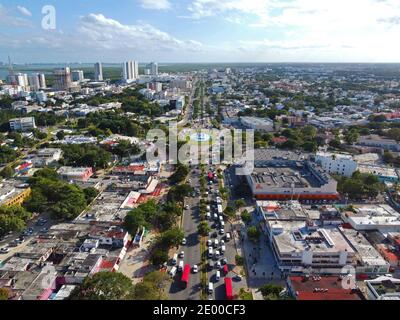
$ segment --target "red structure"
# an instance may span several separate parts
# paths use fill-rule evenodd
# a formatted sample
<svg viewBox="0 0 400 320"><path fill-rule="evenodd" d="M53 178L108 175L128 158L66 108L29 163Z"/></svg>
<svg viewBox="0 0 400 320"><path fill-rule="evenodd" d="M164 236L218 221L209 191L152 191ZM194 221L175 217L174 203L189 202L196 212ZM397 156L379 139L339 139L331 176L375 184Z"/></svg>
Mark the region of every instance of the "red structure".
<svg viewBox="0 0 400 320"><path fill-rule="evenodd" d="M229 270L228 271L228 266L226 265L224 265L223 270L223 275L226 276L227 275Z"/></svg>
<svg viewBox="0 0 400 320"><path fill-rule="evenodd" d="M225 283L226 291L226 296L227 300L233 300L234 296L233 298L232 280L231 278L226 278L224 279Z"/></svg>
<svg viewBox="0 0 400 320"><path fill-rule="evenodd" d="M181 284L183 288L187 288L189 281L191 266L188 264L187 263L184 267L181 280Z"/></svg>

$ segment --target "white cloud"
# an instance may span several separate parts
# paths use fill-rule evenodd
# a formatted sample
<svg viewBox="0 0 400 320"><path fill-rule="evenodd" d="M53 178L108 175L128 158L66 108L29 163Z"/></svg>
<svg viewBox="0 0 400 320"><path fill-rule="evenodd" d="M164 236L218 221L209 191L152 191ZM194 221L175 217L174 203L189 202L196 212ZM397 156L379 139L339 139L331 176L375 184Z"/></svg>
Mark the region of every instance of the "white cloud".
<svg viewBox="0 0 400 320"><path fill-rule="evenodd" d="M20 6L18 4L17 9L22 15L30 17L32 16L32 14L26 7Z"/></svg>
<svg viewBox="0 0 400 320"><path fill-rule="evenodd" d="M231 23L242 24L244 28L254 28L252 32L259 32L259 39L250 41L243 39L227 45L230 49L248 53L249 57L253 54L259 58L264 57L264 61L268 61L271 53L280 54L283 61L288 57L293 58L293 53L297 54L297 60L308 59L314 59L330 61L398 61L396 55L400 50L400 42L396 41L400 30L400 0L249 0L245 1L237 0L192 0L187 9L190 13L190 17L197 20L207 17L215 17ZM276 36L262 37L263 31L274 32Z"/></svg>
<svg viewBox="0 0 400 320"><path fill-rule="evenodd" d="M31 27L32 25L30 21L26 19L14 16L12 10L8 9L2 5L0 3L0 24L1 26L16 27Z"/></svg>
<svg viewBox="0 0 400 320"><path fill-rule="evenodd" d="M195 50L200 48L201 44L192 40L180 40L160 30L145 22L139 22L134 25L125 25L116 20L108 18L101 14L90 14L81 18L78 30L81 35L95 45L103 48L116 50L133 49L142 51L155 50L171 50L175 51L180 50Z"/></svg>
<svg viewBox="0 0 400 320"><path fill-rule="evenodd" d="M141 7L146 9L161 10L167 10L171 8L171 2L170 4L169 0L140 0L141 4Z"/></svg>
<svg viewBox="0 0 400 320"><path fill-rule="evenodd" d="M128 25L100 14L91 14L80 17L76 28L68 32L59 30L55 32L45 32L40 29L11 36L0 32L0 52L7 53L10 49L16 52L23 52L26 57L44 62L49 59L53 61L68 60L83 61L106 60L115 62L133 58L143 61L157 60L162 61L177 61L203 50L203 45L199 42L190 39L186 40L179 39L145 22L140 21L134 24Z"/></svg>
<svg viewBox="0 0 400 320"><path fill-rule="evenodd" d="M188 5L188 9L191 18L197 19L229 13L238 12L246 14L256 15L263 14L268 11L271 6L271 3L276 2L276 0L245 0L247 1L239 0L194 0Z"/></svg>

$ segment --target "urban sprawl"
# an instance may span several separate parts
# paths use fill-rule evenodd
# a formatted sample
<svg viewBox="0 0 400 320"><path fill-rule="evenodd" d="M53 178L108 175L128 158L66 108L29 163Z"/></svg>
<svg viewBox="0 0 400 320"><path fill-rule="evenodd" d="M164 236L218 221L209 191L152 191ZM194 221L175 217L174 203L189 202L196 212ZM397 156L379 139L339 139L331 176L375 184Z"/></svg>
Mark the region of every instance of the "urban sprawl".
<svg viewBox="0 0 400 320"><path fill-rule="evenodd" d="M21 300L108 299L113 300L363 300L400 299L400 97L400 66L364 64L279 64L185 65L175 70L157 63L142 64L128 60L119 66L106 66L99 62L82 70L68 67L32 72L10 62L7 76L0 84L0 299ZM223 144L217 154L212 145L218 138L211 129L241 131L244 139L248 130L254 130L254 161L247 158L226 161ZM149 139L147 133L154 128L168 133L170 122L176 123L179 131L178 146L198 146L199 153L185 152L190 161L177 163L158 157L157 138ZM254 170L245 176L236 173L248 161L253 161Z"/></svg>

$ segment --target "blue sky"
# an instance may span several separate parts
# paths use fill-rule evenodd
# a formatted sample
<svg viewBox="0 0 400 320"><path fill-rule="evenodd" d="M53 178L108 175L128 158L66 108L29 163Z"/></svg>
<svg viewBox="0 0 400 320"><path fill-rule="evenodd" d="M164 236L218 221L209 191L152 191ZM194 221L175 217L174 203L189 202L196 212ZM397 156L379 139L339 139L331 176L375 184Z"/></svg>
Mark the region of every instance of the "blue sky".
<svg viewBox="0 0 400 320"><path fill-rule="evenodd" d="M394 0L109 0L0 0L0 61L5 61L9 53L15 62L91 62L99 60L106 62L119 62L130 59L146 62L154 60L161 62L400 62L400 50L400 0ZM56 11L56 30L43 30L42 25L42 9L44 5L53 5Z"/></svg>

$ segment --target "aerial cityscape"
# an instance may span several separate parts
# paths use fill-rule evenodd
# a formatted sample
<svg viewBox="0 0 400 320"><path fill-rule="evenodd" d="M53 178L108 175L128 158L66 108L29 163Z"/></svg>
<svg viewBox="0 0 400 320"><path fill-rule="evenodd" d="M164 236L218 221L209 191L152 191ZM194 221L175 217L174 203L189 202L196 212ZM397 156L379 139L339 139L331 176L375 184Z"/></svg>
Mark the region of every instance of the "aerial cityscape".
<svg viewBox="0 0 400 320"><path fill-rule="evenodd" d="M326 1L234 0L149 0L122 1L118 9L104 1L73 7L73 1L53 4L7 1L0 3L0 63L0 300L154 300L167 301L334 300L400 300L400 66L396 41L387 40L399 31L400 2L365 0L371 7L360 9L360 16L347 16L334 6L328 15ZM348 8L359 8L360 0L349 1ZM329 33L331 42L322 39ZM373 42L375 47L363 52Z"/></svg>

